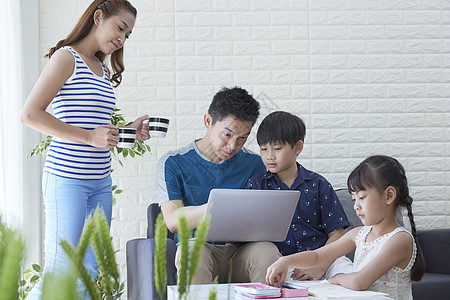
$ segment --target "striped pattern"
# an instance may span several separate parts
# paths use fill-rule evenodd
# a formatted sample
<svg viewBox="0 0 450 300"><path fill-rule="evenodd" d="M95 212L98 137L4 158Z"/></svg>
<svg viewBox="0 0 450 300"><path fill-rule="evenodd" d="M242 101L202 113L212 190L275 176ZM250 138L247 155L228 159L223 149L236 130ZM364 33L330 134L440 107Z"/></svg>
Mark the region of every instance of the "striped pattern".
<svg viewBox="0 0 450 300"><path fill-rule="evenodd" d="M88 67L76 51L70 47L67 46L60 48L70 50L75 59L75 67L73 75L68 79L52 101L52 107L55 117L68 124L90 130L94 129L101 125L110 124L110 118L116 103L116 98L109 79L106 67L102 63L103 73L102 77L95 75ZM81 179L99 179L107 177L110 171L111 161L110 150L107 148L97 148L86 144L62 139L54 137L49 147L46 162L43 170L62 177Z"/></svg>

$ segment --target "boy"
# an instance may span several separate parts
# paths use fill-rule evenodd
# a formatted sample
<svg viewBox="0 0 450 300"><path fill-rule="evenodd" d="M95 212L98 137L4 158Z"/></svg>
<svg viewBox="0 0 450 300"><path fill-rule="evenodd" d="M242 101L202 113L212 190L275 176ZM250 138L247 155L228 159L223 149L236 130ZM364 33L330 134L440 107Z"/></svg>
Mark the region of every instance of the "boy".
<svg viewBox="0 0 450 300"><path fill-rule="evenodd" d="M204 137L196 140L184 147L168 153L159 160L157 168L159 199L162 212L167 225L171 232L177 232L177 224L178 216L182 214L187 218L191 228L195 228L204 216L210 190L214 188L243 188L250 177L265 170L264 165L258 155L249 151L243 147L258 116L260 105L244 88L222 88L214 97L207 112L204 116L204 124L207 132ZM216 244L206 243L202 251L196 275L193 279L192 284L203 284L212 283L215 277L219 276L219 282L228 282L228 276L230 269L229 261L232 261L232 282L264 282L267 268L280 257L275 244L268 242L257 243L236 243ZM179 267L180 252L178 247L176 257L176 266Z"/></svg>
<svg viewBox="0 0 450 300"><path fill-rule="evenodd" d="M250 189L285 190L300 190L301 194L292 222L285 241L275 243L282 256L308 250L313 250L338 239L344 234L344 228L349 225L346 215L330 183L322 176L306 169L297 162L297 157L303 150L306 127L301 119L287 112L278 111L270 114L262 121L257 133L257 141L260 148L261 157L268 171L257 174L248 181L246 188ZM319 268L314 269L302 270L295 269L292 275L294 279L309 280L316 280L321 278L326 270Z"/></svg>

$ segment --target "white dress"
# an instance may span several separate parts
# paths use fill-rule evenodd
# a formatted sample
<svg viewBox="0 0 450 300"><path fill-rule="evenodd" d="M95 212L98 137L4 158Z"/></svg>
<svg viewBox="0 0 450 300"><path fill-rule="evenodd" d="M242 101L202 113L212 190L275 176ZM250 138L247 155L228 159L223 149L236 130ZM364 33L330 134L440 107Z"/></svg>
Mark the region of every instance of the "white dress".
<svg viewBox="0 0 450 300"><path fill-rule="evenodd" d="M413 250L411 258L405 269L394 266L367 289L369 290L387 293L391 297L397 300L412 300L411 270L416 258L416 245L412 236L411 233L404 228L398 227L391 232L380 237L375 240L368 242L365 241L367 236L371 230L373 226L364 226L358 233L355 239L356 248L354 260L354 271L357 272L364 268L365 266L377 256L384 245L389 239L397 233L403 231L407 232L411 235L413 242Z"/></svg>

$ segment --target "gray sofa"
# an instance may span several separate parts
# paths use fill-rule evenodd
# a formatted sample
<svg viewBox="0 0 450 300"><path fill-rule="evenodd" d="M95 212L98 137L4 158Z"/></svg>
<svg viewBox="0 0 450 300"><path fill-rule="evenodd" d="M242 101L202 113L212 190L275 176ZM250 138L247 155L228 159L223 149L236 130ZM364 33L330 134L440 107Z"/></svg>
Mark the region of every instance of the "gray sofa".
<svg viewBox="0 0 450 300"><path fill-rule="evenodd" d="M424 253L426 264L426 272L423 278L420 282L413 282L413 296L415 300L442 299L450 299L450 228L422 231L418 231L418 239ZM126 248L127 268L127 281L128 299L136 300L161 299L156 291L154 281L154 238L154 223L160 210L157 203L153 203L148 206L147 213L148 224L147 233L147 238L134 239L127 242ZM167 252L167 263L168 285L176 284L176 268L174 264L176 245L173 239L173 234L168 231L168 239L166 240ZM342 204L351 225L347 230L362 224L354 211L351 197L346 189L338 189L336 192ZM352 253L348 257L353 258Z"/></svg>
<svg viewBox="0 0 450 300"><path fill-rule="evenodd" d="M160 211L160 209L157 203L153 203L148 206L147 213L147 219L148 223L147 232L147 238L134 239L127 242L126 247L127 273L127 295L128 299L139 300L161 299L156 290L154 279L154 258L155 242L154 238L156 218ZM168 230L168 237L166 241L166 256L167 284L172 285L176 284L176 272L175 261L176 245L173 239L175 235ZM167 300L167 295L163 298Z"/></svg>
<svg viewBox="0 0 450 300"><path fill-rule="evenodd" d="M413 296L415 300L424 299L428 299L439 300L450 299L450 229L439 229L419 231L417 235L424 254L426 265L426 271L424 276L420 282L413 282Z"/></svg>

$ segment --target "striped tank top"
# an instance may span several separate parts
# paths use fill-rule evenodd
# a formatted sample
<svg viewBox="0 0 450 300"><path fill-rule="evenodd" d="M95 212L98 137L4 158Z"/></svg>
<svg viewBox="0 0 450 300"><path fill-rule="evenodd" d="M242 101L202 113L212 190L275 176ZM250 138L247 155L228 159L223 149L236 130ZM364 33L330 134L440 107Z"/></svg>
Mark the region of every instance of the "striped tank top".
<svg viewBox="0 0 450 300"><path fill-rule="evenodd" d="M71 52L75 60L74 72L56 95L51 104L54 116L65 123L85 129L92 130L101 125L111 124L110 118L116 103L116 98L109 79L107 67L102 63L103 74L101 77L94 74L75 50L67 45L58 50L65 49ZM62 177L78 179L101 179L110 175L111 157L109 148L99 148L79 142L70 141L55 137L54 136L49 147L43 172L48 172Z"/></svg>

